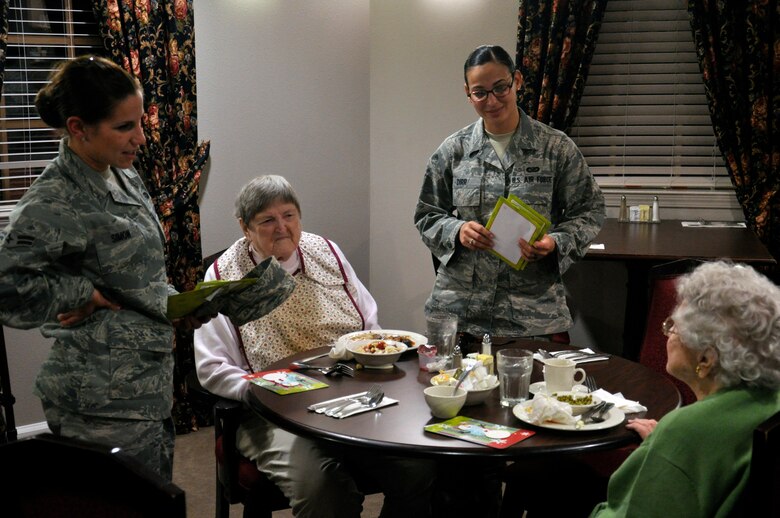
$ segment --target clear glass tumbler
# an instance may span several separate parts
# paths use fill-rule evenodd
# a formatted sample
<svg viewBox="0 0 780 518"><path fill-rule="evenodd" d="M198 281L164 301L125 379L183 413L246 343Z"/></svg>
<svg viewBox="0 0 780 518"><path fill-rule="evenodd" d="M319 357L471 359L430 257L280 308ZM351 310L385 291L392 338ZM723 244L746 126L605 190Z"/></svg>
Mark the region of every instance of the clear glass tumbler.
<svg viewBox="0 0 780 518"><path fill-rule="evenodd" d="M502 406L511 408L528 399L531 374L533 369L533 352L525 349L500 349L496 355L496 366L498 373L500 388L500 402Z"/></svg>
<svg viewBox="0 0 780 518"><path fill-rule="evenodd" d="M426 315L428 344L436 346L437 350L436 354L440 357L451 357L457 338L458 320L456 315L448 312L432 312Z"/></svg>

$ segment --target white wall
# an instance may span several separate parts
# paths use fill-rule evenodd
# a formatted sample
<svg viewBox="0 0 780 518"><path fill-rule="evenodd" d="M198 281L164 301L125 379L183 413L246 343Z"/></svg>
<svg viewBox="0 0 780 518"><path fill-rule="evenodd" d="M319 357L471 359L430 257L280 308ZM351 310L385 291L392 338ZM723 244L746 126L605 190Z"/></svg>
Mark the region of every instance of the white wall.
<svg viewBox="0 0 780 518"><path fill-rule="evenodd" d="M304 230L321 233L336 241L353 263L358 275L367 280L369 268L368 252L369 218L369 4L360 0L319 1L315 0L194 0L199 127L199 138L211 140L211 154L203 184L201 200L201 222L204 256L231 245L241 235L233 213L233 200L240 187L253 177L270 172L288 177L301 199Z"/></svg>
<svg viewBox="0 0 780 518"><path fill-rule="evenodd" d="M514 56L517 24L517 2L512 0L373 0L371 4L371 185L371 268L370 287L380 307L380 322L384 327L424 331L423 307L434 281L431 257L413 225L413 214L428 159L444 138L479 118L464 95L463 65L469 53L480 44L499 44Z"/></svg>

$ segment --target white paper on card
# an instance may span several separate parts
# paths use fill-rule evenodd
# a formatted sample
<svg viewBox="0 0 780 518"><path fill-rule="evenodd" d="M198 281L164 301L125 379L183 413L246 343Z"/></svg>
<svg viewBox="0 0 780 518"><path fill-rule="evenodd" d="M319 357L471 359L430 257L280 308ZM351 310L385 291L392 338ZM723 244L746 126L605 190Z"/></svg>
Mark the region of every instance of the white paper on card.
<svg viewBox="0 0 780 518"><path fill-rule="evenodd" d="M521 251L518 242L520 237L530 242L536 229L534 224L505 203L501 205L498 212L493 220L490 230L494 235L493 239L494 243L493 249L512 263L517 263L521 258Z"/></svg>

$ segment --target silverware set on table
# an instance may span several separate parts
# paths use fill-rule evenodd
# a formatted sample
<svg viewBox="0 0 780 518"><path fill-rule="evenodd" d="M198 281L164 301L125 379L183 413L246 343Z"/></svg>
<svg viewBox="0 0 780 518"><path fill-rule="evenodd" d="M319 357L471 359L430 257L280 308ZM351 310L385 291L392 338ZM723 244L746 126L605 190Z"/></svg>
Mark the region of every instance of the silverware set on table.
<svg viewBox="0 0 780 518"><path fill-rule="evenodd" d="M354 377L354 368L346 364L339 362L327 367L312 365L304 361L295 361L290 364L290 368L294 370L315 370L326 376L342 375L346 375L350 377Z"/></svg>
<svg viewBox="0 0 780 518"><path fill-rule="evenodd" d="M588 422L588 421L597 423L605 421L608 413L611 408L614 407L614 403L603 401L596 405L579 416L583 422ZM590 393L591 393L599 389L593 376L587 375L583 383Z"/></svg>
<svg viewBox="0 0 780 518"><path fill-rule="evenodd" d="M375 408L383 401L385 395L382 387L378 384L373 384L365 392L310 406L309 409L317 413L336 418L344 418L368 410Z"/></svg>
<svg viewBox="0 0 780 518"><path fill-rule="evenodd" d="M610 359L610 355L605 353L600 353L586 352L575 350L569 350L549 352L549 351L542 349L538 349L538 352L543 359L554 358L563 358L570 359L578 363L585 363L593 361L598 361Z"/></svg>

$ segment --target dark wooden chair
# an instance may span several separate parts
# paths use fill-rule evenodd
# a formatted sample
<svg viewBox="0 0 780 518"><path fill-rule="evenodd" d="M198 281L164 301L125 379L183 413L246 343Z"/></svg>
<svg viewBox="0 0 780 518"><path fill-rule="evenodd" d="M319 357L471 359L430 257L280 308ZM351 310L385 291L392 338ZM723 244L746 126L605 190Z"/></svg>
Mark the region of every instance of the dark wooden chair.
<svg viewBox="0 0 780 518"><path fill-rule="evenodd" d="M185 493L173 484L164 480L132 457L119 450L114 452L111 447L48 434L42 434L30 438L13 441L0 446L0 486L2 490L0 501L0 515L18 518L44 517L49 518L186 518Z"/></svg>
<svg viewBox="0 0 780 518"><path fill-rule="evenodd" d="M242 455L236 447L236 434L244 408L240 402L219 398L214 406L214 421L216 468L216 518L228 518L231 504L242 503L244 507L243 517L254 517L271 518L272 512L290 507L289 501L275 484L259 471L254 463Z"/></svg>
<svg viewBox="0 0 780 518"><path fill-rule="evenodd" d="M780 411L754 429L753 446L749 479L744 502L746 510L744 516L755 517L759 516L774 517L780 516Z"/></svg>

